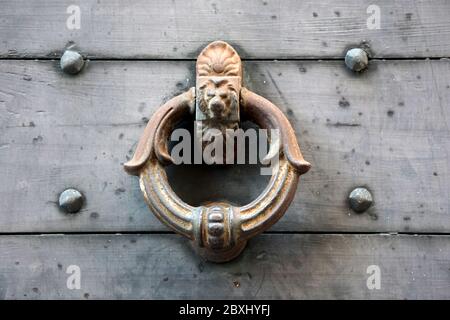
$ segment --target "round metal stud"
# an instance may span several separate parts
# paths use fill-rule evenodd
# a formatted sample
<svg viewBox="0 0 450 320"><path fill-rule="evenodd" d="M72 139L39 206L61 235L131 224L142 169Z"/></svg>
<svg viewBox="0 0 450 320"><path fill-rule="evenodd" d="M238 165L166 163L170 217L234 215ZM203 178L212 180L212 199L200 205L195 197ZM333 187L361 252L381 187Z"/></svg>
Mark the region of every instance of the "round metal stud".
<svg viewBox="0 0 450 320"><path fill-rule="evenodd" d="M363 187L358 187L353 190L349 195L349 203L352 210L358 213L361 213L367 210L371 205L373 201L372 195L371 195L370 191Z"/></svg>
<svg viewBox="0 0 450 320"><path fill-rule="evenodd" d="M73 50L68 49L64 53L61 58L60 62L60 66L62 70L66 73L74 75L79 73L83 68L84 64L84 62L83 58L81 54Z"/></svg>
<svg viewBox="0 0 450 320"><path fill-rule="evenodd" d="M368 56L365 50L358 48L354 48L349 50L346 54L345 59L345 63L348 68L353 71L358 72L362 71L367 68L368 64Z"/></svg>
<svg viewBox="0 0 450 320"><path fill-rule="evenodd" d="M74 189L66 189L60 194L59 199L59 205L61 209L68 213L74 213L78 212L81 208L83 204L84 201L83 196L78 190Z"/></svg>

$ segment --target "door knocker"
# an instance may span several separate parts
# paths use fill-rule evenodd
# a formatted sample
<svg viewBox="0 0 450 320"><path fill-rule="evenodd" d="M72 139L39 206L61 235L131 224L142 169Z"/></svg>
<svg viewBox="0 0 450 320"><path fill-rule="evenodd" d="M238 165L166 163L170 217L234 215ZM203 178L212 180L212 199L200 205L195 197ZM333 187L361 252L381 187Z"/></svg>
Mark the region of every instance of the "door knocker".
<svg viewBox="0 0 450 320"><path fill-rule="evenodd" d="M239 255L245 247L248 239L266 230L282 217L293 199L300 175L306 173L310 168L310 164L303 159L293 128L280 109L269 101L242 86L242 66L240 57L230 45L222 41L216 41L209 44L199 55L196 65L196 86L170 100L158 109L149 121L135 151L133 158L124 165L126 172L140 177L140 187L144 195L145 200L154 214L174 231L192 240L197 252L208 260L216 262L225 262L233 259ZM240 119L250 120L261 128L269 130L279 130L278 138L271 141L267 158L278 156L278 167L271 176L269 184L255 200L243 206L235 206L226 202L213 202L196 207L187 204L176 195L169 184L164 166L174 163L168 149L169 138L176 124L194 114L196 122L202 123L201 130L203 134L212 129L221 132L238 128Z"/></svg>

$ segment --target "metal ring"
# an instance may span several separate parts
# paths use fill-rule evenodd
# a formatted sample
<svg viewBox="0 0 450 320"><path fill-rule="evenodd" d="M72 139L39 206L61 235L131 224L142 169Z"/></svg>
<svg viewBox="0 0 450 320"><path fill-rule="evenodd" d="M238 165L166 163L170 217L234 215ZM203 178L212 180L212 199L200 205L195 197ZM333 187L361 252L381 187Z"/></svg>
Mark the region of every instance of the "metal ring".
<svg viewBox="0 0 450 320"><path fill-rule="evenodd" d="M245 247L247 240L269 228L282 217L294 197L300 175L310 170L310 164L304 160L297 142L294 130L280 109L266 99L241 86L242 70L240 58L231 46L221 41L215 41L204 48L197 61L197 87L175 97L159 108L149 121L132 159L123 166L128 173L140 176L140 186L149 207L158 218L176 232L192 240L197 251L208 260L216 262L223 262L231 260L239 255ZM219 107L232 109L227 115L225 126L234 125L242 118L253 122L263 129L278 129L280 133L280 140L275 151L279 158L278 168L272 176L268 185L257 199L244 206L234 206L225 202L213 202L203 206L194 207L183 202L172 189L167 178L164 166L173 162L168 151L167 142L174 127L180 120L195 113L197 121L203 121L208 126L224 125L224 118L215 118L215 113L207 108L215 102ZM204 91L208 86L229 88L238 98L237 102L209 100L205 98ZM274 153L272 149L269 154Z"/></svg>

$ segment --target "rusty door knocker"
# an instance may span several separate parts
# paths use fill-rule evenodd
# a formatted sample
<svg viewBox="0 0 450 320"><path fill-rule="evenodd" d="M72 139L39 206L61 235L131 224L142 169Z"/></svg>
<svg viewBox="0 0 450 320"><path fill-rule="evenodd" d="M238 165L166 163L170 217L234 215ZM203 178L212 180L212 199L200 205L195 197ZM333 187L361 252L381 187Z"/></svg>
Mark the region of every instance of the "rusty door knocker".
<svg viewBox="0 0 450 320"><path fill-rule="evenodd" d="M216 41L209 44L199 55L196 66L196 86L170 100L158 109L149 121L135 151L133 158L123 166L129 174L140 176L140 186L149 207L158 218L176 232L194 241L195 249L209 261L220 262L228 261L238 256L244 248L248 239L264 231L280 219L292 201L297 187L299 176L310 169L310 164L304 160L297 142L294 130L286 117L274 104L242 86L242 66L240 57L230 45L222 41ZM173 191L168 182L164 166L174 162L168 151L168 141L174 126L184 118L194 114L197 121L202 121L206 128L237 128L241 118L250 120L261 128L279 130L280 141L277 145L278 169L271 177L269 184L258 198L243 206L237 207L225 202L214 202L198 207L194 207L182 201Z"/></svg>

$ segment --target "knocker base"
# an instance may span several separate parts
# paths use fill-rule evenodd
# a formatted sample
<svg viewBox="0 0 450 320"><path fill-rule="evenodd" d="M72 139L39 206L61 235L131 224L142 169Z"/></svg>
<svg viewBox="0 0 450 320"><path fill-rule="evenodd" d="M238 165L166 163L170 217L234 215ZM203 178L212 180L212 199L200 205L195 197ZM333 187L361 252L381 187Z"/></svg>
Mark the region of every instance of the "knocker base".
<svg viewBox="0 0 450 320"><path fill-rule="evenodd" d="M195 242L191 242L190 244L193 249L199 256L208 261L218 263L222 263L227 262L233 260L239 256L245 248L247 244L247 241L243 241L230 248L213 251L205 247L198 246Z"/></svg>

